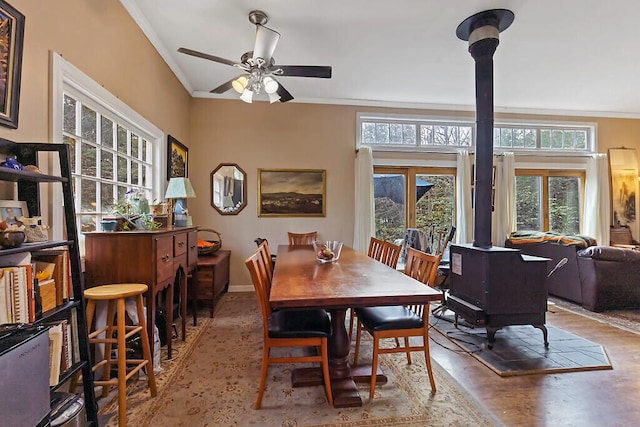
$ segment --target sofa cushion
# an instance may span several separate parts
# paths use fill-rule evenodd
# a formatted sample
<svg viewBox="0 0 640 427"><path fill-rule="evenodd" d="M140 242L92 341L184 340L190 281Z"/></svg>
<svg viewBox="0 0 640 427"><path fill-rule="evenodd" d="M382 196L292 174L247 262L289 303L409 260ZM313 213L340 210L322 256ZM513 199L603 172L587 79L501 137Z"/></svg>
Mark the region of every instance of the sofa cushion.
<svg viewBox="0 0 640 427"><path fill-rule="evenodd" d="M565 235L553 232L527 231L518 231L510 233L507 239L507 242L513 245L533 243L550 242L557 243L566 246L574 246L582 248L586 248L597 244L595 239L591 237L577 234Z"/></svg>
<svg viewBox="0 0 640 427"><path fill-rule="evenodd" d="M605 246L592 246L585 249L582 249L577 252L578 257L589 257L593 259L608 261L629 262L640 262L640 251L615 247Z"/></svg>

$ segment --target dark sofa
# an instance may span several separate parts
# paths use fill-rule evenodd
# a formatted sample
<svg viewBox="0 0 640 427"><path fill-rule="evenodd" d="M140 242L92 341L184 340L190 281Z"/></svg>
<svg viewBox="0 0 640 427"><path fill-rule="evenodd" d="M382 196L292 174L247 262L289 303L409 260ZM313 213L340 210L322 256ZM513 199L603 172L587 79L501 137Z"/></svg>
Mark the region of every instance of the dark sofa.
<svg viewBox="0 0 640 427"><path fill-rule="evenodd" d="M547 280L548 294L581 304L584 308L597 312L609 309L634 308L640 307L640 251L625 248L595 245L595 241L585 236L579 236L575 239L550 233L512 233L505 243L506 247L520 249L522 253L552 259L547 265L547 273L551 272L563 258L567 258L567 262L555 270Z"/></svg>
<svg viewBox="0 0 640 427"><path fill-rule="evenodd" d="M585 308L597 312L610 309L631 308L640 308L640 251L616 247L604 246L593 246L576 252L582 292L582 304Z"/></svg>
<svg viewBox="0 0 640 427"><path fill-rule="evenodd" d="M520 249L523 254L532 255L552 259L547 264L547 275L553 270L563 258L567 258L567 263L559 267L547 278L548 293L577 303L582 304L583 300L582 291L578 266L577 251L583 248L575 245L565 245L550 241L523 243L517 243L507 240L505 246L511 248Z"/></svg>

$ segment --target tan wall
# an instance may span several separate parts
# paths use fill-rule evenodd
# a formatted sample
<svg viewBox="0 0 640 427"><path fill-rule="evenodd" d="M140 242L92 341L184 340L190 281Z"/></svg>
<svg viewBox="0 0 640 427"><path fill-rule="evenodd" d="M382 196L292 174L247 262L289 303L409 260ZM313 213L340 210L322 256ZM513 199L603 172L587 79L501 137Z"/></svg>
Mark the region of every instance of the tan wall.
<svg viewBox="0 0 640 427"><path fill-rule="evenodd" d="M65 0L47 1L11 0L10 4L25 15L25 35L18 129L14 130L0 127L0 137L16 141L49 141L50 95L50 51L58 52L67 60L162 130L173 135L188 145L190 135L188 121L190 96L118 0Z"/></svg>
<svg viewBox="0 0 640 427"><path fill-rule="evenodd" d="M378 112L473 117L473 113L304 104L274 104L256 102L250 105L230 100L192 99L121 5L117 0L60 0L52 1L10 0L11 4L26 16L24 54L18 130L0 128L0 137L18 141L48 141L50 123L50 52L55 51L165 132L174 136L190 148L190 175L199 198L188 201L196 225L216 229L223 234L224 247L233 250L231 285L248 285L250 281L242 262L255 247L255 237L267 237L273 247L286 242L286 232L318 230L321 238L341 239L350 244L353 236L353 173L357 112ZM257 218L257 168L310 168L327 170L327 216L322 218ZM210 205L210 172L221 162L237 162L248 173L248 205L238 216L220 216ZM574 117L528 116L533 119L590 121L598 123L599 152L613 147L639 147L640 119L597 119ZM518 115L496 115L513 118ZM164 164L159 172L164 173Z"/></svg>
<svg viewBox="0 0 640 427"><path fill-rule="evenodd" d="M287 244L287 231L301 232L317 230L320 238L344 240L347 244L352 244L354 217L354 172L357 112L382 112L391 113L473 117L473 113L465 112L389 109L349 106L302 104L291 103L271 105L265 102L244 103L232 100L193 99L191 113L190 176L199 198L188 201L195 223L205 228L213 228L222 233L224 247L233 251L231 274L231 286L250 283L243 261L255 248L253 241L256 237L268 238L274 253L278 244ZM327 170L327 216L323 218L257 217L257 172L258 168L306 168ZM220 163L237 163L248 175L248 205L238 216L222 216L210 206L211 196L210 172ZM533 120L564 120L597 123L599 151L604 152L609 148L622 146L639 147L640 120L545 116L499 115L495 116L513 119L520 117Z"/></svg>

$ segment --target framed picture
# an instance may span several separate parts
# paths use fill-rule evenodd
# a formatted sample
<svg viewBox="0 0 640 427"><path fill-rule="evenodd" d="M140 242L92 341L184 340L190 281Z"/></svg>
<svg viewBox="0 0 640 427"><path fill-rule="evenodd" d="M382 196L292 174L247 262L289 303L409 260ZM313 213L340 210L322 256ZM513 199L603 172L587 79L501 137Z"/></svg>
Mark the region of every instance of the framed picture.
<svg viewBox="0 0 640 427"><path fill-rule="evenodd" d="M16 223L16 218L23 216L29 218L28 210L26 202L22 201L14 200L0 200L0 220L5 222L9 225Z"/></svg>
<svg viewBox="0 0 640 427"><path fill-rule="evenodd" d="M0 0L0 58L3 58L0 62L0 125L15 129L18 127L18 115L21 75L25 16L4 1Z"/></svg>
<svg viewBox="0 0 640 427"><path fill-rule="evenodd" d="M609 149L608 152L610 167L611 182L612 222L615 225L626 225L630 227L633 236L638 236L640 231L638 227L637 215L638 167L637 153L636 149L619 148L621 149Z"/></svg>
<svg viewBox="0 0 640 427"><path fill-rule="evenodd" d="M326 215L325 209L326 201L326 170L267 169L258 169L258 216L322 217Z"/></svg>
<svg viewBox="0 0 640 427"><path fill-rule="evenodd" d="M188 177L188 148L169 134L168 139L167 166L167 179L175 177Z"/></svg>

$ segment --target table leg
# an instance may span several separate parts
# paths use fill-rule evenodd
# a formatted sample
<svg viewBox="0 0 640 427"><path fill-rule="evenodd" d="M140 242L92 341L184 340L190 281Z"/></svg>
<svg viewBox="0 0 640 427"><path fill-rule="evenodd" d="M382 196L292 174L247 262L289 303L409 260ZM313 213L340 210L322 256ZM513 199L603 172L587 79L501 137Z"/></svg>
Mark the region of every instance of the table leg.
<svg viewBox="0 0 640 427"><path fill-rule="evenodd" d="M146 325L152 358L154 353L154 328L155 322L156 300L156 294L153 288L150 286L146 294L145 298L145 302L147 310L146 317Z"/></svg>
<svg viewBox="0 0 640 427"><path fill-rule="evenodd" d="M187 289L187 272L180 270L179 275L180 273L180 299L181 305L180 310L182 330L182 341L186 341L186 321Z"/></svg>
<svg viewBox="0 0 640 427"><path fill-rule="evenodd" d="M359 365L355 367L351 367L348 361L350 349L350 342L345 323L346 309L330 309L333 334L328 339L329 365L334 403L334 407L338 408L347 407L357 407L362 406L362 401L357 388L355 382L369 382L371 377L371 365ZM294 387L298 387L314 385L324 385L321 368L315 367L313 368L303 368L294 370L292 374L292 383ZM377 383L382 384L387 383L387 379L379 369L377 375Z"/></svg>
<svg viewBox="0 0 640 427"><path fill-rule="evenodd" d="M198 269L196 268L192 271L190 287L192 287L191 294L191 302L193 313L193 327L197 326L197 322L198 300L198 292L199 288L198 279Z"/></svg>
<svg viewBox="0 0 640 427"><path fill-rule="evenodd" d="M173 318L173 303L174 285L172 280L169 285L166 289L165 298L165 307L167 314L166 336L167 340L167 358L170 359L172 358L172 352Z"/></svg>

